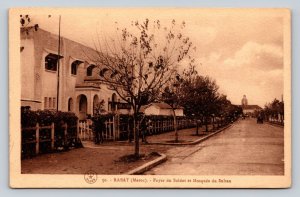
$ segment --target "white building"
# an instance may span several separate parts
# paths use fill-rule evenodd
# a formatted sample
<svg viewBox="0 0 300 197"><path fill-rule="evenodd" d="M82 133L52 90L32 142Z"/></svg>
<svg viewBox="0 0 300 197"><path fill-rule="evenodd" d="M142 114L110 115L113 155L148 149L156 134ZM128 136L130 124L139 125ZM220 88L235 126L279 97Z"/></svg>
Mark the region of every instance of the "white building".
<svg viewBox="0 0 300 197"><path fill-rule="evenodd" d="M171 116L173 115L173 111L171 107L171 106L166 103L150 103L150 104L143 106L142 105L141 112L145 113L145 115L158 115ZM175 115L178 116L183 116L183 108L181 107L179 107L175 109Z"/></svg>
<svg viewBox="0 0 300 197"><path fill-rule="evenodd" d="M261 111L263 109L260 106L256 105L248 105L248 101L245 94L244 96L243 94L243 99L242 99L240 107L243 109L243 113L249 115L253 115L257 112Z"/></svg>
<svg viewBox="0 0 300 197"><path fill-rule="evenodd" d="M35 30L31 27L21 28L21 38L20 42L21 60L21 106L29 106L32 110L43 109L57 109L57 94L58 96L58 110L75 112L80 119L85 119L88 114L93 114L96 104L103 99L105 102L105 111L118 111L121 113L129 113L130 107L116 95L109 85L100 79L99 74L99 70L95 65L95 63L90 60L92 56L96 55L96 51L88 47L74 41L62 37L60 44L60 54L58 57L58 36L46 31L42 29Z"/></svg>

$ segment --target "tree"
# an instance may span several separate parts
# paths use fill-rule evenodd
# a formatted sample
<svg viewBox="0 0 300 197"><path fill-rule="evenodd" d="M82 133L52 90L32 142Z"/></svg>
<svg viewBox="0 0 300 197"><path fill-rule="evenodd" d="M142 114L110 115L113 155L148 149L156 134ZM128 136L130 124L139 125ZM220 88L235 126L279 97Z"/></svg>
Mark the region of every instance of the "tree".
<svg viewBox="0 0 300 197"><path fill-rule="evenodd" d="M267 103L264 108L263 112L266 119L269 120L270 118L279 120L282 124L284 120L284 102L279 100L275 98L271 103Z"/></svg>
<svg viewBox="0 0 300 197"><path fill-rule="evenodd" d="M231 111L233 107L233 106L229 100L228 100L226 95L221 94L218 98L216 104L216 109L215 113L217 117L223 121L223 118L230 116ZM218 121L218 127L220 123Z"/></svg>
<svg viewBox="0 0 300 197"><path fill-rule="evenodd" d="M176 114L175 110L179 107L182 102L183 97L182 93L183 93L182 89L180 88L182 80L181 80L179 75L176 75L175 80L173 80L165 86L161 95L161 99L160 100L166 103L171 107L172 111L173 120L175 135L175 141L177 144L178 140L178 136L177 121Z"/></svg>
<svg viewBox="0 0 300 197"><path fill-rule="evenodd" d="M116 92L119 97L131 105L133 113L133 118L134 126L133 130L135 138L135 156L139 156L139 132L138 115L142 104L149 103L155 101L161 93L162 88L175 76L177 67L184 60L191 60L190 52L192 48L192 43L188 37L183 35L182 31L185 26L185 21L178 25L175 20L172 20L170 27L162 26L159 20L151 22L147 18L144 22L132 21L130 29L124 28L116 28L117 38L113 39L104 38L102 43L100 37L95 47L97 52L96 56L92 58L96 65L100 69L99 78L108 83L112 90Z"/></svg>
<svg viewBox="0 0 300 197"><path fill-rule="evenodd" d="M208 127L209 119L213 117L218 110L216 104L219 97L218 88L214 80L213 80L207 76L206 77L195 75L195 77L187 78L184 82L183 88L186 92L186 94L183 105L185 112L188 116L194 115L196 117L201 120L201 121L205 126L208 132Z"/></svg>
<svg viewBox="0 0 300 197"><path fill-rule="evenodd" d="M187 81L191 81L196 75L197 77L197 72L195 68L195 60L193 59L189 62L189 66L188 68L183 70L183 73L179 74L179 73L176 74L174 78L173 78L167 83L163 89L161 96L159 100L164 102L170 105L172 110L173 121L175 134L175 142L178 142L179 137L178 132L177 126L176 109L180 108L184 101L189 95L190 92L185 89L187 87L184 85Z"/></svg>

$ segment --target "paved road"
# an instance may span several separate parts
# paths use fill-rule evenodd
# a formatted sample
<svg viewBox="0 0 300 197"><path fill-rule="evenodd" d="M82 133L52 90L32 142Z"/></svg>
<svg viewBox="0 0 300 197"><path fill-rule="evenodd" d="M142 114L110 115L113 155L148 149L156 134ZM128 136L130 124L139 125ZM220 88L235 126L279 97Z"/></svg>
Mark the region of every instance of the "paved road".
<svg viewBox="0 0 300 197"><path fill-rule="evenodd" d="M230 128L195 146L178 147L170 149L167 153L168 161L145 173L147 174L166 175L243 175L284 175L284 138L283 128L278 127L267 124L256 124L255 119L246 119L236 123Z"/></svg>

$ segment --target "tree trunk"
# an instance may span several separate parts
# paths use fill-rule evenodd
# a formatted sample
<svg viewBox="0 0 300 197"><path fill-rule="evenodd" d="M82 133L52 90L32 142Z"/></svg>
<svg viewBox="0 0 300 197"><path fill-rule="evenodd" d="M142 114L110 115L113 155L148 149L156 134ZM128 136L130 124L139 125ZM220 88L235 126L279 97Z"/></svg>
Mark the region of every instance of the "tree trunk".
<svg viewBox="0 0 300 197"><path fill-rule="evenodd" d="M177 144L178 140L178 134L177 125L177 121L175 111L176 110L172 109L173 113L174 126L175 136L175 141Z"/></svg>
<svg viewBox="0 0 300 197"><path fill-rule="evenodd" d="M138 126L137 122L137 118L136 115L132 115L134 116L133 119L133 130L135 138L134 137L135 145L135 153L134 153L136 157L139 157L139 128L137 128Z"/></svg>

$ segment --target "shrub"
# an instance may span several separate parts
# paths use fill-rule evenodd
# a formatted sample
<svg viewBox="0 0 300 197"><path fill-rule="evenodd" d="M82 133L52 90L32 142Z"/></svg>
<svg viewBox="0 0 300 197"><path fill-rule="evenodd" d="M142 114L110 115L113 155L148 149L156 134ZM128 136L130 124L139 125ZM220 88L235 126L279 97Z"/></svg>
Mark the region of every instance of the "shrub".
<svg viewBox="0 0 300 197"><path fill-rule="evenodd" d="M63 121L69 125L67 126L75 126L77 123L78 117L74 114L76 113L68 112L63 112L59 111L55 113L54 119L54 123L58 123L62 121Z"/></svg>
<svg viewBox="0 0 300 197"><path fill-rule="evenodd" d="M26 127L30 127L35 126L37 122L38 123L42 126L50 125L53 121L55 125L59 125L63 120L63 122L68 124L68 126L75 126L77 123L77 117L74 113L70 112L64 112L58 111L58 112L51 110L39 110L35 111L27 110L22 110L21 113L21 122L22 128Z"/></svg>
<svg viewBox="0 0 300 197"><path fill-rule="evenodd" d="M38 116L36 112L29 110L21 110L21 127L23 128L27 127L31 127L35 126L38 121Z"/></svg>

